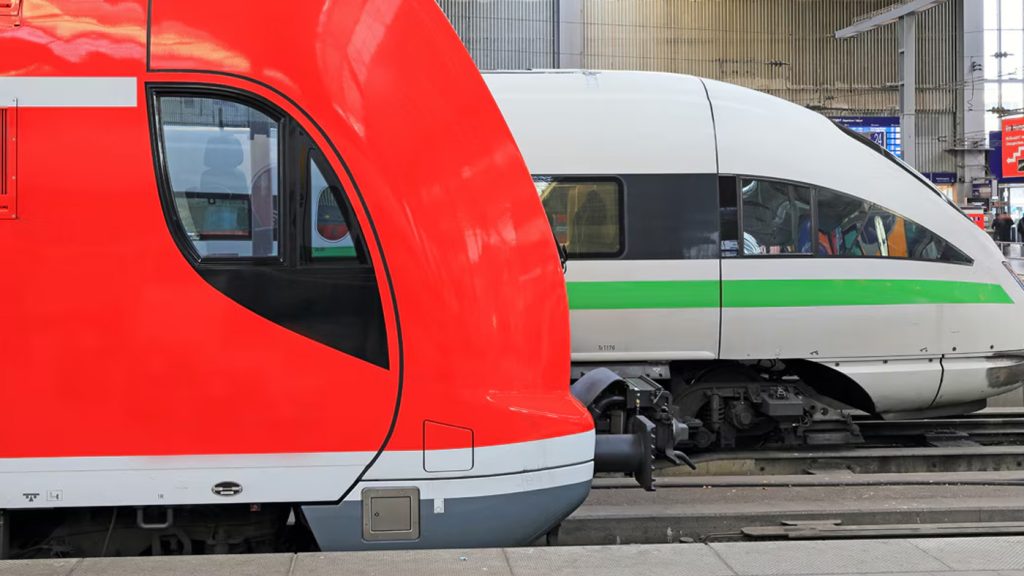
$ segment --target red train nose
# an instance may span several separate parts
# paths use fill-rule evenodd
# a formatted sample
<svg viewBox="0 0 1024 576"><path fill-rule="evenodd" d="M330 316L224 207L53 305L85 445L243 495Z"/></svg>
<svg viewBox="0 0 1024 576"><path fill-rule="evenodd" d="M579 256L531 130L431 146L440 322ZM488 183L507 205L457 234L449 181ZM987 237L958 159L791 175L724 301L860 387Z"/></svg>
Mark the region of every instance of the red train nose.
<svg viewBox="0 0 1024 576"><path fill-rule="evenodd" d="M3 138L17 142L18 219L0 222L1 264L11 279L0 321L6 364L0 403L22 407L7 424L20 433L1 440L0 494L18 494L55 481L64 498L47 502L0 497L0 508L206 505L219 514L223 503L306 503L325 547L460 545L459 534L484 535L496 544L521 542L569 513L589 487L594 425L567 389L569 341L565 288L551 232L520 154L481 78L434 2L423 0L277 3L223 0L202 5L164 0L87 3L59 0L45 3L24 2L17 28L0 28L0 108L17 127ZM420 530L415 541L362 538L363 492L396 488L415 488ZM468 519L475 497L517 514L515 523L451 531L448 522Z"/></svg>

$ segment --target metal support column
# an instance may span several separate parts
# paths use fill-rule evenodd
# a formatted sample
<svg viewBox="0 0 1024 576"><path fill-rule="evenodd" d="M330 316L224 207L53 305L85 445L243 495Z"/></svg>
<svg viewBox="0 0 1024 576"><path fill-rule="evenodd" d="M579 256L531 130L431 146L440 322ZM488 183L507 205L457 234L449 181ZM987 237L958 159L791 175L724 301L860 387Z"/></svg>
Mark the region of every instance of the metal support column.
<svg viewBox="0 0 1024 576"><path fill-rule="evenodd" d="M961 80L958 96L958 121L956 152L958 156L956 202L962 203L971 197L973 184L985 182L987 172L985 152L988 147L987 136L985 129L984 51L984 20L983 3L972 0L962 0L962 19Z"/></svg>
<svg viewBox="0 0 1024 576"><path fill-rule="evenodd" d="M899 18L900 31L899 38L899 100L901 135L903 160L912 167L917 168L916 143L916 45L917 13L911 12Z"/></svg>
<svg viewBox="0 0 1024 576"><path fill-rule="evenodd" d="M916 139L916 40L917 14L932 8L945 0L904 0L856 19L854 23L835 32L836 39L852 38L858 35L895 22L899 23L899 100L901 123L903 160L913 167L917 168ZM961 0L972 4L975 0Z"/></svg>
<svg viewBox="0 0 1024 576"><path fill-rule="evenodd" d="M576 69L583 67L583 0L556 0L556 24L554 53L555 51L555 66L559 68Z"/></svg>

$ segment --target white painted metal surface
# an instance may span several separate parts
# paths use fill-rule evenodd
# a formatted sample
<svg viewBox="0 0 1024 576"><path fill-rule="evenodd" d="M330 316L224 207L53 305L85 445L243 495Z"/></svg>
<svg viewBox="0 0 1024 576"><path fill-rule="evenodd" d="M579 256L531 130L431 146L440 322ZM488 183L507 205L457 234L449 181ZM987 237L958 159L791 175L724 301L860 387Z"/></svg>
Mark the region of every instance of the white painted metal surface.
<svg viewBox="0 0 1024 576"><path fill-rule="evenodd" d="M347 452L339 453L54 458L7 459L0 470L0 509L107 506L166 505L334 501L355 482L372 453ZM580 470L590 470L594 444L594 432L521 443L474 448L474 465L468 470L432 473L424 470L424 451L385 451L365 476L364 481L390 480L392 484L446 486L453 498L459 485L441 482L469 477L480 478L471 484L475 495L515 492L514 487L555 482L569 474L572 483L579 482ZM234 482L242 486L242 492L232 497L219 496L211 490L219 482ZM521 474L534 474L533 480L511 478ZM543 472L566 468L577 472ZM441 457L459 450L439 451Z"/></svg>
<svg viewBox="0 0 1024 576"><path fill-rule="evenodd" d="M948 355L983 357L1024 349L1024 290L1003 266L1003 256L990 239L918 176L846 134L820 114L766 94L712 80L645 72L540 72L485 75L532 172L545 175L656 174L717 174L789 180L862 198L921 225L950 242L974 261L970 265L883 258L758 258L664 261L570 260L567 281L720 280L724 285L743 280L893 280L987 284L1004 296L1001 303L934 303L765 307L737 305L713 308L573 310L573 361L593 362L714 358L748 360L781 358L835 361L872 396L879 411L911 411L931 408L943 374L937 360ZM988 387L984 368L986 361L958 366L954 384L936 400L935 407L985 398L1008 390ZM600 345L614 338L616 354L601 351ZM721 354L712 346L717 336Z"/></svg>
<svg viewBox="0 0 1024 576"><path fill-rule="evenodd" d="M697 78L670 74L641 74L576 71L551 71L547 73L487 73L484 77L497 100L530 169L535 174L614 174L711 173L715 171L714 131L708 103L701 81Z"/></svg>
<svg viewBox="0 0 1024 576"><path fill-rule="evenodd" d="M929 407L938 390L942 376L942 368L938 358L891 358L825 362L851 378L866 391L872 399L877 410L882 413L919 411Z"/></svg>
<svg viewBox="0 0 1024 576"><path fill-rule="evenodd" d="M19 107L136 107L138 98L138 79L133 77L41 77L20 76L16 77L0 77L0 100L16 99Z"/></svg>
<svg viewBox="0 0 1024 576"><path fill-rule="evenodd" d="M571 313L572 345L572 360L578 362L653 361L676 360L712 360L718 356L720 310L716 307L707 308L578 310ZM657 281L717 280L719 275L719 260L572 260L567 267L567 280L571 282L628 281L634 280Z"/></svg>

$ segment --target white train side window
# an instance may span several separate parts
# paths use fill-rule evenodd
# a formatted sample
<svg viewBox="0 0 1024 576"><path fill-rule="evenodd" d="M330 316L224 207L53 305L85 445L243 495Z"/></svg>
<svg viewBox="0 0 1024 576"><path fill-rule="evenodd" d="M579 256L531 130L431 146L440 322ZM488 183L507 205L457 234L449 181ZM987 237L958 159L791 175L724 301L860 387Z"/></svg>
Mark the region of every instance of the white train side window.
<svg viewBox="0 0 1024 576"><path fill-rule="evenodd" d="M557 178L537 176L534 181L552 229L558 242L566 247L568 255L574 257L613 257L623 254L623 216L622 212L623 194L620 181L613 179Z"/></svg>
<svg viewBox="0 0 1024 576"><path fill-rule="evenodd" d="M158 98L163 160L172 192L176 213L187 237L200 258L275 258L279 255L277 219L279 200L277 168L279 164L279 122L260 111L239 102L204 96L162 96Z"/></svg>
<svg viewBox="0 0 1024 576"><path fill-rule="evenodd" d="M820 189L816 191L818 225L817 254L823 256L870 256L877 255L877 235L870 235L863 233L867 224L870 207L870 203L855 197Z"/></svg>
<svg viewBox="0 0 1024 576"><path fill-rule="evenodd" d="M885 208L848 195L825 189L816 189L815 194L818 229L817 252L819 256L900 258L968 264L972 260L951 244L924 227Z"/></svg>
<svg viewBox="0 0 1024 576"><path fill-rule="evenodd" d="M812 255L810 233L812 224L811 193L809 188L785 182L755 179L741 179L741 192L742 244L744 256L773 255Z"/></svg>

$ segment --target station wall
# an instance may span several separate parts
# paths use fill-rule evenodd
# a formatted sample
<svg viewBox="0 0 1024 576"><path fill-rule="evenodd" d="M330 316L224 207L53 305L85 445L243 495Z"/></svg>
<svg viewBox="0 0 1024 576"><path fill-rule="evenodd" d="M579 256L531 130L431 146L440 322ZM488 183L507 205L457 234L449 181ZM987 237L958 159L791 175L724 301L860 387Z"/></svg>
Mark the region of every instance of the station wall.
<svg viewBox="0 0 1024 576"><path fill-rule="evenodd" d="M836 40L832 32L852 23L856 17L891 5L894 0L437 0L481 69L552 68L562 62L565 28L576 24L582 37L580 64L584 68L653 70L693 74L758 89L817 110L827 115L898 116L897 26L893 24L848 40ZM918 78L917 117L918 169L923 172L956 172L955 156L947 150L955 145L958 94L961 78L959 41L963 0L950 0L918 15Z"/></svg>

